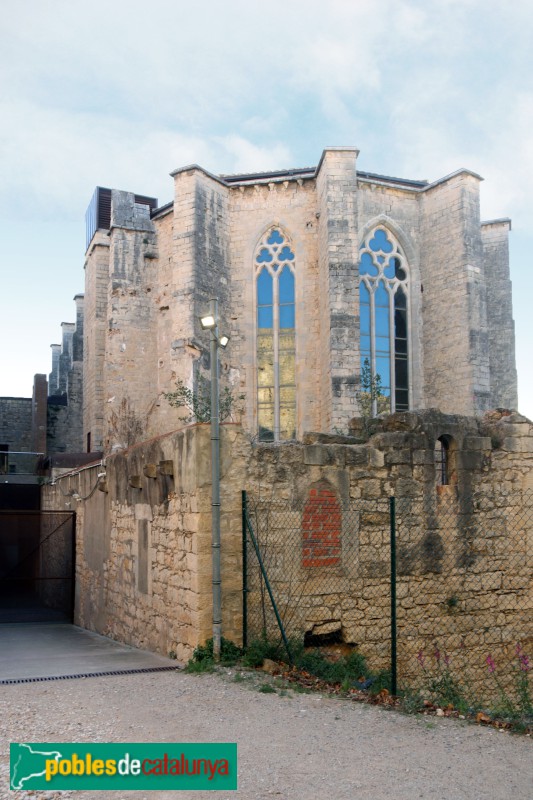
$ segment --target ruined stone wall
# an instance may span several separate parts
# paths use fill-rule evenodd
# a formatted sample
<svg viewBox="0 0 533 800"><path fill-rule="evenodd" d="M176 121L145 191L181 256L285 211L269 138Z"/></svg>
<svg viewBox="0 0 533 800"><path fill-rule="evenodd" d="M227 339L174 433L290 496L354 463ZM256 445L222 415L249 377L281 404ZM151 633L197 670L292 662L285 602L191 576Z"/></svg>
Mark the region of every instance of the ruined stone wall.
<svg viewBox="0 0 533 800"><path fill-rule="evenodd" d="M449 659L455 670L468 668L468 676L480 686L486 682L486 658L490 653L508 674L518 640L528 653L533 645L533 512L531 505L533 482L533 424L519 415L494 412L481 419L455 417L430 411L419 414L401 414L377 421L368 442L351 445L341 438L310 433L301 444L256 447L250 461L247 481L251 506L277 602L286 613L289 634L315 636L336 633L343 642L359 646L374 668L387 668L390 651L390 530L389 495L396 495L398 578L398 642L399 672L405 681L421 677L417 654L439 651ZM451 437L451 484L442 486L436 484L434 445L439 436ZM250 617L261 603L260 594L249 593ZM361 441L368 436L359 421L352 433ZM269 632L277 633L274 617L269 615Z"/></svg>
<svg viewBox="0 0 533 800"><path fill-rule="evenodd" d="M75 623L129 644L166 654L175 653L179 661L187 661L196 646L212 635L210 447L210 427L198 425L109 457L104 468L101 464L58 479L56 485L43 487L43 509L76 510L77 527ZM221 467L221 497L224 509L222 520L223 628L226 637L236 640L240 639L242 623L241 500L243 453L243 442L237 426L225 425L222 429ZM78 501L72 496L75 491L82 499Z"/></svg>
<svg viewBox="0 0 533 800"><path fill-rule="evenodd" d="M468 666L469 677L482 683L488 653L510 662L517 640L527 649L533 647L533 514L530 493L533 489L533 424L516 413L492 412L479 420L430 412L400 414L367 423L354 421L351 438L309 433L301 443L252 445L237 425L223 425L221 454L223 635L240 643L242 635L242 559L241 490L245 487L274 593L291 634L317 636L335 633L347 644L359 646L373 668L387 668L390 649L390 494L396 497L397 521L399 670L404 680L418 676L417 654L441 649L455 666ZM78 517L76 623L126 642L163 653L176 652L181 662L190 657L195 646L212 636L210 427L197 424L109 457L103 470L100 465L60 479L55 486L44 487L43 508L75 508ZM441 435L450 437L450 484L436 485L434 444ZM249 592L250 616L261 601L261 595ZM96 486L99 472L106 472L102 492ZM267 522L260 523L259 506L266 507ZM273 615L267 627L275 635Z"/></svg>

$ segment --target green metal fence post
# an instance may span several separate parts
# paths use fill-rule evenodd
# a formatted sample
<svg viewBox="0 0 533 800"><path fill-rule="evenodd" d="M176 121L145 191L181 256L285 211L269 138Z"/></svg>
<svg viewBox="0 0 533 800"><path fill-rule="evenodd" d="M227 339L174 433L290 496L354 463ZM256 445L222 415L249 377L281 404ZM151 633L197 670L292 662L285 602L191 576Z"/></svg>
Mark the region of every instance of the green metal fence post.
<svg viewBox="0 0 533 800"><path fill-rule="evenodd" d="M248 644L247 599L248 587L247 560L247 528L246 524L247 510L247 498L246 491L242 490L242 557L243 563L242 572L243 588L242 609L243 619L242 640L243 648L246 649Z"/></svg>
<svg viewBox="0 0 533 800"><path fill-rule="evenodd" d="M396 514L395 497L391 495L390 500L390 592L391 614L391 693L394 697L397 693L397 636L396 599Z"/></svg>
<svg viewBox="0 0 533 800"><path fill-rule="evenodd" d="M277 606L261 554L260 549L253 530L248 514L245 511L244 516L245 524L250 536L258 561L261 572L270 600L287 654L289 662L292 666L293 660L291 650L281 618Z"/></svg>

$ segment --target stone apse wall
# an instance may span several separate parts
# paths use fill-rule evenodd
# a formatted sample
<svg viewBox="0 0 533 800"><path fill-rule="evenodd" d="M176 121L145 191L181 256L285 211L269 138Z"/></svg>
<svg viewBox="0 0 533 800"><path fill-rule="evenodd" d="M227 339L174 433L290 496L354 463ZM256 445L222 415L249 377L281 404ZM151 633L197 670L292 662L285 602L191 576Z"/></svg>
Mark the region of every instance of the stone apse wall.
<svg viewBox="0 0 533 800"><path fill-rule="evenodd" d="M347 430L349 420L359 413L360 353L359 263L362 243L377 226L388 232L402 250L409 270L408 303L410 405L415 409L437 407L448 413L477 414L496 406L516 407L516 380L508 253L509 220L479 221L479 177L465 169L432 183L395 179L358 171L356 148L326 148L317 167L269 174L216 177L195 164L173 171L173 202L155 211L137 202L135 194L112 189L110 228L96 230L87 251L85 265L84 442L91 441L88 449L109 452L179 428L181 414L164 400L165 393L174 391L177 379L192 387L200 375L209 375L208 337L198 323L211 297L219 298L220 330L231 336L227 349L220 353L222 383L244 397L238 408L246 429L258 431L257 298L257 248L268 229L280 228L294 253L296 430L298 440L308 430Z"/></svg>
<svg viewBox="0 0 533 800"><path fill-rule="evenodd" d="M253 445L237 425L222 425L222 548L223 636L240 642L242 633L241 489L262 502L284 502L292 517L272 515L263 547L269 548L268 536L277 542L276 564L292 575L291 597L297 598L291 624L295 632L315 635L338 630L344 642L359 645L374 667L386 666L389 652L389 536L388 497L396 495L399 509L398 530L398 612L401 675L408 675L417 651L438 645L453 658L466 646L481 670L486 652L504 648L508 656L518 635L524 646L533 644L533 511L524 505L523 493L533 490L533 424L514 412L491 412L479 420L427 411L394 415L370 422L370 430L355 419L351 438L308 433L301 443ZM195 646L211 636L211 537L209 425L195 425L109 457L104 471L99 464L44 488L45 508L77 507L77 581L75 620L79 624L134 645L187 659ZM450 486L435 485L434 446L440 436L450 437ZM357 524L346 524L356 510ZM76 501L72 491L88 499ZM339 578L332 591L332 573Z"/></svg>

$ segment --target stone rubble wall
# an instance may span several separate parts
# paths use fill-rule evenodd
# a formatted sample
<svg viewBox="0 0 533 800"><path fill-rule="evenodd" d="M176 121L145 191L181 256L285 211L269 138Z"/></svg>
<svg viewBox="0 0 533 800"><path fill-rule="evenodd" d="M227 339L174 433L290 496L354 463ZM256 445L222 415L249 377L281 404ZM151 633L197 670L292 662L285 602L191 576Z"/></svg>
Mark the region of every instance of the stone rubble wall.
<svg viewBox="0 0 533 800"><path fill-rule="evenodd" d="M389 521L388 504L391 493L397 497L398 609L400 675L417 677L416 654L440 650L456 665L467 659L472 679L482 681L487 654L509 661L519 640L527 651L533 646L533 512L526 493L533 490L533 424L517 413L494 411L477 420L430 411L353 422L350 437L308 433L302 443L252 444L237 425L223 425L221 450L223 636L242 642L242 551L241 490L272 507L262 545L281 579L276 589L281 606L290 605L292 633L316 635L337 632L345 643L359 646L373 667L387 667L390 647ZM63 478L43 489L43 508L77 511L77 578L75 622L125 642L187 660L212 632L210 426L194 425L108 457L104 470L100 464ZM434 446L438 437L450 436L451 485L435 486ZM104 492L96 488L98 472L105 471ZM249 598L250 610L261 601L251 592ZM281 515L275 511L279 501L286 505Z"/></svg>
<svg viewBox="0 0 533 800"><path fill-rule="evenodd" d="M274 590L281 608L290 607L289 633L299 636L337 633L344 643L359 646L373 668L388 668L390 653L390 523L388 497L396 496L397 534L399 673L405 679L421 677L416 655L441 652L458 671L467 669L471 680L481 686L486 682L488 654L506 668L506 679L511 679L515 646L519 641L531 658L533 646L533 424L517 413L492 412L479 420L426 411L419 414L401 414L371 422L371 431L363 432L361 420L355 420L352 431L359 445L342 438L309 433L303 443L278 446L262 445L255 449L249 464L248 483L252 503L264 503L267 516L259 526L267 563L273 564ZM321 507L311 525L309 507L316 499L317 488L343 506L342 555L337 559L337 525L324 527ZM434 444L443 435L452 436L453 477L451 485L435 486ZM249 593L250 617L259 618L260 595ZM321 531L313 537L315 550L310 549L309 528ZM269 614L269 633L276 635L275 619Z"/></svg>
<svg viewBox="0 0 533 800"><path fill-rule="evenodd" d="M76 510L77 531L75 623L134 646L176 656L180 662L187 662L196 646L212 636L210 426L196 425L108 457L105 463L59 478L55 485L43 486L43 509ZM242 629L242 584L241 533L242 442L236 425L222 426L221 471L221 494L224 511L222 522L223 620L224 636L239 641ZM105 473L107 477L98 479L98 473ZM78 502L72 492L83 498ZM98 489L99 482L106 491Z"/></svg>

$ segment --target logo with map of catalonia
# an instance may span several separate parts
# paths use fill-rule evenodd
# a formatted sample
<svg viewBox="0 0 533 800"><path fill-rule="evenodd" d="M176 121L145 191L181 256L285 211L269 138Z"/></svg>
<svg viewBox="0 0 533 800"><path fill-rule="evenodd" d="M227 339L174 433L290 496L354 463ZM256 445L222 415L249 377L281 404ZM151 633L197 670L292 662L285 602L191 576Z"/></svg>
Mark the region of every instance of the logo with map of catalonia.
<svg viewBox="0 0 533 800"><path fill-rule="evenodd" d="M26 743L10 744L10 787L13 791L56 790L54 791L93 789L126 790L182 790L199 789L237 791L237 744L229 742L187 743Z"/></svg>
<svg viewBox="0 0 533 800"><path fill-rule="evenodd" d="M21 743L12 743L10 746L10 759L11 765L10 788L15 791L19 790L32 788L32 781L38 782L40 787L45 776L47 767L47 762L51 760L58 761L62 758L62 753L56 750L45 750L36 745Z"/></svg>

